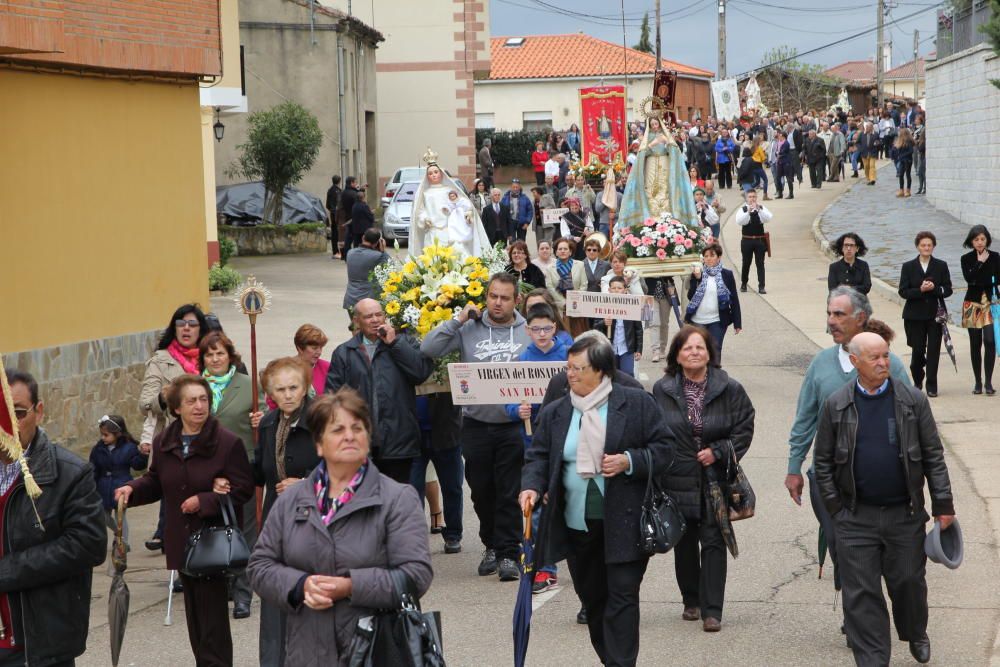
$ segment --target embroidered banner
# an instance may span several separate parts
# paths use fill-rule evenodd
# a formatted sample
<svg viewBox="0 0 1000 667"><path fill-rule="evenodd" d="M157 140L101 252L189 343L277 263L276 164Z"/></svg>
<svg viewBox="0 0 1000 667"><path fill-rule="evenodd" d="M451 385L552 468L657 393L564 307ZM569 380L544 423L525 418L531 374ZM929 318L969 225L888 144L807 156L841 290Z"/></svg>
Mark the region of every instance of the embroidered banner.
<svg viewBox="0 0 1000 667"><path fill-rule="evenodd" d="M579 89L581 114L581 164L589 164L596 159L605 165L613 164L617 159L624 162L624 149L626 145L627 125L625 111L626 96L624 86L602 86Z"/></svg>
<svg viewBox="0 0 1000 667"><path fill-rule="evenodd" d="M735 78L721 81L712 81L711 86L715 107L715 114L718 119L729 120L734 120L739 118L741 114L739 95L737 85Z"/></svg>

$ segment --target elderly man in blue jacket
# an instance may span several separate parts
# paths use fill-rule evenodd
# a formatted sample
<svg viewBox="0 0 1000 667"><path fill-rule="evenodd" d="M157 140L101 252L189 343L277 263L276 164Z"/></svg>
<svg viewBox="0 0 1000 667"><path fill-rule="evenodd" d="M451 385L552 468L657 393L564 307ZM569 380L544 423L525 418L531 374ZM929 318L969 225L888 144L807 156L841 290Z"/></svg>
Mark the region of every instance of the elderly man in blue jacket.
<svg viewBox="0 0 1000 667"><path fill-rule="evenodd" d="M501 201L501 208L509 213L506 234L508 245L515 240L526 240L527 231L534 218L534 209L531 199L523 192L518 178L513 178L510 190L503 197Z"/></svg>

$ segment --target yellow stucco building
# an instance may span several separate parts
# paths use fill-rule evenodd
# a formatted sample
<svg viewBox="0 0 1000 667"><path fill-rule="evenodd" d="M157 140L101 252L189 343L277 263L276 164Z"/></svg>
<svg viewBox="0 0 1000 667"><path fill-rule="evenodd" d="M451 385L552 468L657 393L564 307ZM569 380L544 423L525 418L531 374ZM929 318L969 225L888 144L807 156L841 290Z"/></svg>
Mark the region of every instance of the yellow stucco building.
<svg viewBox="0 0 1000 667"><path fill-rule="evenodd" d="M177 0L177 15L154 13L136 19L106 3L95 0L57 3L60 11L31 13L31 3L13 1L0 7L0 76L0 245L6 270L2 287L6 325L0 328L0 350L7 366L30 371L39 380L46 409L46 428L57 442L79 449L96 441L96 419L109 412L127 416L130 427L139 428L137 397L144 364L175 307L186 302L207 303L207 244L215 239L214 183L206 180L214 171L211 106L206 114L199 88L230 74L230 58L223 58L223 32L239 33L235 0ZM235 64L238 87L238 41Z"/></svg>

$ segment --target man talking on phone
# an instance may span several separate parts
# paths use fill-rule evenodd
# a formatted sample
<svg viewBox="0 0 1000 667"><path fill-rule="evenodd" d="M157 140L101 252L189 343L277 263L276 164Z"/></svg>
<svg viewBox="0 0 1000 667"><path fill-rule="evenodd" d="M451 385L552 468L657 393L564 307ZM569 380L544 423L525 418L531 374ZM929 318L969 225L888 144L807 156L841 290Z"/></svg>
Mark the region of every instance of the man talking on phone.
<svg viewBox="0 0 1000 667"><path fill-rule="evenodd" d="M409 334L397 333L388 321L380 303L373 298L363 298L355 304L353 319L355 335L334 350L326 380L325 391L332 394L344 385L354 389L367 401L371 412L373 432L372 441L372 460L379 471L400 483L409 484L411 463L420 454L421 434L416 412L415 386L424 382L433 371L433 361L421 354L419 342Z"/></svg>

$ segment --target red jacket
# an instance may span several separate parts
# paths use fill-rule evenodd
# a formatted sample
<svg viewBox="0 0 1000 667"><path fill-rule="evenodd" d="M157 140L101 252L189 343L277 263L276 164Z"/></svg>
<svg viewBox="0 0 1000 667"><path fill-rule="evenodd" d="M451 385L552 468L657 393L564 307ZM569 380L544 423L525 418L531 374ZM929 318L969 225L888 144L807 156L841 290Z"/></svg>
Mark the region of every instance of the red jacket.
<svg viewBox="0 0 1000 667"><path fill-rule="evenodd" d="M544 151L536 151L532 152L531 157L532 164L535 172L543 172L545 163L549 160L549 156L548 152Z"/></svg>
<svg viewBox="0 0 1000 667"><path fill-rule="evenodd" d="M165 507L164 548L168 569L181 569L188 536L204 524L221 524L220 496L212 492L213 478L224 477L230 481L231 489L230 495L235 508L240 508L255 493L252 470L242 441L226 429L213 417L209 417L202 430L191 444L191 452L186 460L182 458L181 433L182 424L180 419L176 420L154 439L150 466L145 474L129 483L133 490L128 505L136 506L163 500ZM183 514L180 509L181 504L192 495L198 495L200 507L198 514Z"/></svg>

